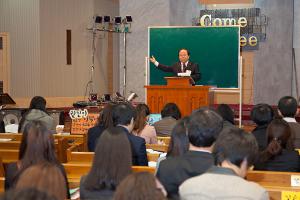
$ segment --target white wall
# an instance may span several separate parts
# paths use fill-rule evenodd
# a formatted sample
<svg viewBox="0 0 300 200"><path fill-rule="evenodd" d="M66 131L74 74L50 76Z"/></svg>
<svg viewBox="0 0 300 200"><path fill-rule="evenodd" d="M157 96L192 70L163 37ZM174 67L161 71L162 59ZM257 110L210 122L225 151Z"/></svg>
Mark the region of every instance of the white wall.
<svg viewBox="0 0 300 200"><path fill-rule="evenodd" d="M92 33L86 29L92 26L94 13L110 15L117 15L119 11L119 0L13 0L0 0L0 32L9 32L11 41L11 85L13 97L31 97L35 95L52 96L64 96L68 97L77 96L84 96L86 85L90 78L92 59ZM96 42L95 67L94 76L94 91L100 94L107 93L108 88L107 65L108 42L107 34L101 33L97 33ZM114 61L115 84L115 90L118 91L119 73L118 47L119 43L118 37L114 36L114 54L117 55ZM66 65L66 29L70 29L72 33L72 65Z"/></svg>
<svg viewBox="0 0 300 200"><path fill-rule="evenodd" d="M85 91L85 87L89 79L89 71L91 63L91 54L92 34L87 29L89 25L89 21L92 21L94 5L94 0L50 0L40 0L40 16L41 62L40 66L41 72L41 88L43 95L52 96L83 96ZM66 30L71 29L72 47L72 65L66 65ZM99 84L95 84L97 90L100 90Z"/></svg>
<svg viewBox="0 0 300 200"><path fill-rule="evenodd" d="M40 83L39 85L40 77L40 33L39 0L0 0L0 32L7 32L10 34L11 54L11 95L14 96L23 97L28 95L31 96L40 93Z"/></svg>

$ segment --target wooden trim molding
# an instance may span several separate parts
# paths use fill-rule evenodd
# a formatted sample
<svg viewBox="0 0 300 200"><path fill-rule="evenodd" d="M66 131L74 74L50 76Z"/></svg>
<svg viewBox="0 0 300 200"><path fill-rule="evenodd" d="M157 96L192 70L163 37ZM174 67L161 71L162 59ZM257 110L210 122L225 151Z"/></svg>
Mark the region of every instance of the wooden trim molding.
<svg viewBox="0 0 300 200"><path fill-rule="evenodd" d="M46 107L49 108L57 108L68 107L72 107L74 102L79 101L83 101L85 97L81 96L76 96L74 97L45 97L47 103ZM32 97L26 97L22 98L18 97L12 97L16 103L16 105L10 105L6 107L13 108L28 108Z"/></svg>
<svg viewBox="0 0 300 200"><path fill-rule="evenodd" d="M2 37L2 48L0 51L0 80L3 80L3 92L6 93L10 93L11 75L11 70L10 63L11 65L10 54L10 42L9 33L4 32L0 32L0 37Z"/></svg>

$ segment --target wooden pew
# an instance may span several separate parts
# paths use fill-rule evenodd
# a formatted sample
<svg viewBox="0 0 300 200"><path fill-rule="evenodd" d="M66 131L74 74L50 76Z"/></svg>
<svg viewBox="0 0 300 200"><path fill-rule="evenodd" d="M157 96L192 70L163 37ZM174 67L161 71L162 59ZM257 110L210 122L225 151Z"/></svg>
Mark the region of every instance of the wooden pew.
<svg viewBox="0 0 300 200"><path fill-rule="evenodd" d="M246 177L247 180L259 183L260 184L271 186L291 187L291 176L294 175L300 176L300 173L298 172L286 172L266 171L258 171L254 170L252 171L248 171L248 173ZM300 186L295 188L299 188L300 190Z"/></svg>
<svg viewBox="0 0 300 200"><path fill-rule="evenodd" d="M62 163L68 162L67 161L67 150L69 146L68 141L68 139L66 138L56 138L55 141L55 149L57 157L58 160Z"/></svg>
<svg viewBox="0 0 300 200"><path fill-rule="evenodd" d="M20 141L22 138L22 134L18 133L19 134L9 133L0 133L0 138L7 139L11 139L15 141Z"/></svg>
<svg viewBox="0 0 300 200"><path fill-rule="evenodd" d="M280 200L281 198L281 192L284 191L293 191L300 192L300 187L295 187L291 186L291 179L292 175L300 176L300 173L296 172L285 172L265 171L260 171L253 170L249 171L246 177L247 180L255 182L259 184L263 187L269 192L270 198L270 199L275 200Z"/></svg>
<svg viewBox="0 0 300 200"><path fill-rule="evenodd" d="M18 141L12 140L14 141L7 141L3 142L5 141L0 141L0 149L13 149L18 150L21 142L20 140Z"/></svg>
<svg viewBox="0 0 300 200"><path fill-rule="evenodd" d="M165 145L169 146L170 142L170 137L169 136L165 137L158 136L157 139L158 141L162 141Z"/></svg>
<svg viewBox="0 0 300 200"><path fill-rule="evenodd" d="M0 177L0 193L4 192L5 190L5 178L4 177Z"/></svg>
<svg viewBox="0 0 300 200"><path fill-rule="evenodd" d="M67 175L70 188L74 188L79 186L80 181L80 177L88 173L91 167L91 163L64 163L63 165L65 169ZM151 173L154 174L156 168L144 166L132 166L133 173L134 172L139 172L146 171Z"/></svg>
<svg viewBox="0 0 300 200"><path fill-rule="evenodd" d="M73 145L78 145L78 146L80 149L80 151L88 151L87 142L87 135L85 134L74 134L66 135L54 134L54 138L58 139L61 138L66 138L68 140L69 146L69 147Z"/></svg>
<svg viewBox="0 0 300 200"><path fill-rule="evenodd" d="M68 147L67 154L67 163L92 163L94 155L94 152L77 152L71 151L77 148L75 147L77 146L73 146L69 148ZM155 154L147 153L147 155L148 161L152 161L157 162L158 158L159 158L159 154Z"/></svg>
<svg viewBox="0 0 300 200"><path fill-rule="evenodd" d="M75 134L66 135L58 134L54 134L54 139L66 138L68 141L70 147L73 144L82 144L82 148L81 151L86 151L88 150L87 145L87 135L85 134L79 134L81 135ZM0 138L9 139L11 139L15 141L20 141L22 138L22 134L20 133L16 134L10 133L0 133Z"/></svg>
<svg viewBox="0 0 300 200"><path fill-rule="evenodd" d="M18 160L19 152L19 150L13 149L15 150L11 149L0 149L0 158L2 158L2 162L4 163L15 162Z"/></svg>
<svg viewBox="0 0 300 200"><path fill-rule="evenodd" d="M0 177L4 177L5 175L4 167L3 162L1 156L0 159Z"/></svg>
<svg viewBox="0 0 300 200"><path fill-rule="evenodd" d="M5 145L0 146L0 157L2 157L3 161L3 163L14 162L18 160L19 148L20 143L17 143L20 141L12 141L12 143L7 142ZM66 150L68 145L66 140L62 138L60 139L55 141L55 149L57 157L58 160L63 163L67 161Z"/></svg>
<svg viewBox="0 0 300 200"><path fill-rule="evenodd" d="M94 155L94 152L72 152L68 151L67 154L67 163L92 163Z"/></svg>
<svg viewBox="0 0 300 200"><path fill-rule="evenodd" d="M157 162L158 158L159 158L160 154L148 153L147 152L147 156L148 162L153 161L153 162Z"/></svg>
<svg viewBox="0 0 300 200"><path fill-rule="evenodd" d="M154 144L146 144L146 148L149 149L154 149L152 150L163 152L167 152L168 148L168 145Z"/></svg>

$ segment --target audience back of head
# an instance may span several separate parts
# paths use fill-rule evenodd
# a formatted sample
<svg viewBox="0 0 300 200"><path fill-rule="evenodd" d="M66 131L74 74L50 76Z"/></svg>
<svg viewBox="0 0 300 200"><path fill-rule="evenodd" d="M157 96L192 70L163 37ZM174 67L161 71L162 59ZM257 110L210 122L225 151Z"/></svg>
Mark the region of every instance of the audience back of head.
<svg viewBox="0 0 300 200"><path fill-rule="evenodd" d="M274 119L269 125L267 129L268 142L268 146L267 148L269 153L273 154L271 155L276 155L280 153L283 150L281 149L286 149L293 150L293 147L290 141L291 131L289 124L285 121L281 119Z"/></svg>
<svg viewBox="0 0 300 200"><path fill-rule="evenodd" d="M215 141L223 127L223 120L221 116L211 109L207 108L201 108L197 110L196 110L190 115L190 119L188 127L188 135L189 141L193 146L200 147L210 147Z"/></svg>
<svg viewBox="0 0 300 200"><path fill-rule="evenodd" d="M290 96L285 96L281 98L278 103L278 108L280 112L283 117L289 117L294 118L297 112L298 103L297 101L294 97Z"/></svg>
<svg viewBox="0 0 300 200"><path fill-rule="evenodd" d="M188 151L189 147L189 142L187 134L187 128L189 121L189 117L185 117L180 120L177 123L173 129L171 135L170 143L168 148L167 157L170 156L179 156L183 154Z"/></svg>
<svg viewBox="0 0 300 200"><path fill-rule="evenodd" d="M51 130L53 134L55 131L56 126L53 118L47 113L46 108L46 99L40 96L36 96L34 97L33 97L30 103L29 110L25 112L22 116L18 129L18 132L23 132L25 127L27 123L34 120L43 121L49 130Z"/></svg>
<svg viewBox="0 0 300 200"><path fill-rule="evenodd" d="M60 169L55 165L49 163L45 163L34 165L28 168L21 174L19 179L16 185L16 189L21 189L28 188L32 187L44 192L51 196L55 196L57 200L62 200L66 199L66 183Z"/></svg>
<svg viewBox="0 0 300 200"><path fill-rule="evenodd" d="M45 98L44 98L40 96L36 96L32 98L30 104L29 109L36 109L41 110L45 112L46 112L46 102Z"/></svg>
<svg viewBox="0 0 300 200"><path fill-rule="evenodd" d="M260 126L263 125L268 124L272 121L274 116L274 112L271 106L267 104L256 104L251 111L251 118L256 124Z"/></svg>
<svg viewBox="0 0 300 200"><path fill-rule="evenodd" d="M258 151L258 146L256 141L253 135L246 132L240 129L231 128L233 129L224 129L220 134L214 146L213 152L215 159L216 165L222 166L223 161L228 161L236 166L240 168L243 161L245 161L246 167L243 175L241 176L246 176L246 171L249 167L253 165L256 160L256 158Z"/></svg>
<svg viewBox="0 0 300 200"><path fill-rule="evenodd" d="M24 130L23 136L21 141L19 153L19 159L21 162L21 169L24 169L34 164L36 164L45 161L52 163L58 163L55 152L54 141L54 139L52 133L47 129L45 124L43 122L39 121L32 121L27 124Z"/></svg>
<svg viewBox="0 0 300 200"><path fill-rule="evenodd" d="M116 105L112 103L108 103L103 109L100 114L99 118L98 123L101 124L106 128L113 127L112 112L113 106L114 106Z"/></svg>
<svg viewBox="0 0 300 200"><path fill-rule="evenodd" d="M121 103L114 106L112 112L113 125L115 126L119 125L124 126L130 125L133 119L134 120L136 117L136 112L134 108L130 104L126 103Z"/></svg>
<svg viewBox="0 0 300 200"><path fill-rule="evenodd" d="M217 110L216 110L219 115L226 121L231 122L229 123L234 124L234 112L230 107L229 105L225 104L220 104L217 108Z"/></svg>
<svg viewBox="0 0 300 200"><path fill-rule="evenodd" d="M114 200L146 200L164 200L165 198L162 192L157 188L156 181L155 177L151 174L147 172L140 172L138 173L134 173L126 177L121 183L117 189L116 194L115 192Z"/></svg>
<svg viewBox="0 0 300 200"><path fill-rule="evenodd" d="M59 200L54 196L50 195L47 193L39 190L35 188L32 188L28 187L30 188L20 189L13 189L6 192L0 197L0 200Z"/></svg>
<svg viewBox="0 0 300 200"><path fill-rule="evenodd" d="M162 119L163 118L168 117L172 117L177 120L181 118L181 113L178 107L175 103L167 103L163 108L161 112Z"/></svg>
<svg viewBox="0 0 300 200"><path fill-rule="evenodd" d="M123 129L119 127L113 127L105 130L99 139L96 147L95 154L92 166L90 171L87 176L86 180L84 184L85 188L89 190L96 190L107 189L114 190L121 180L131 173L132 160L131 155L131 147L127 137Z"/></svg>
<svg viewBox="0 0 300 200"><path fill-rule="evenodd" d="M150 112L150 111L149 107L145 104L139 104L138 106L137 104L136 111L137 115L136 116L134 130L138 133L139 133L143 130L147 123L147 116L149 116Z"/></svg>

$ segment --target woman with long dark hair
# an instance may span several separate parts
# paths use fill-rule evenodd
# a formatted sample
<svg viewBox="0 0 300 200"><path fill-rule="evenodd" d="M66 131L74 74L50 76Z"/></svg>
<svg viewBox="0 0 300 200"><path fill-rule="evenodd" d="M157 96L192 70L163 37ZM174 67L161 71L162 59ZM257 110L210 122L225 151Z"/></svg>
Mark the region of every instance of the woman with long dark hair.
<svg viewBox="0 0 300 200"><path fill-rule="evenodd" d="M137 116L135 120L135 123L133 131L134 134L143 138L144 138L147 144L156 144L157 142L157 138L155 128L152 126L147 124L148 118L150 114L150 110L148 106L145 104L139 104L136 108Z"/></svg>
<svg viewBox="0 0 300 200"><path fill-rule="evenodd" d="M56 157L55 150L53 134L48 130L44 122L38 121L30 121L26 126L24 130L19 150L19 161L10 163L6 166L5 173L5 189L14 188L17 181L18 181L19 177L23 172L25 170L29 167L33 165L42 163L46 162L51 163L57 166L61 171L65 179L66 183L67 193L67 197L70 198L67 181L66 174L63 166L59 162Z"/></svg>
<svg viewBox="0 0 300 200"><path fill-rule="evenodd" d="M189 140L187 134L187 126L189 122L189 117L185 117L180 120L179 120L175 126L172 131L169 145L167 153L165 155L162 155L158 158L156 168L156 172L158 171L159 165L161 161L166 159L170 157L175 157L180 156L187 152L189 148Z"/></svg>
<svg viewBox="0 0 300 200"><path fill-rule="evenodd" d="M124 130L120 127L113 127L105 130L99 139L96 147L95 152L93 163L90 171L87 175L82 177L80 183L80 199L112 199L114 193L118 185L127 175L131 173L132 160L131 155L131 147L128 139Z"/></svg>
<svg viewBox="0 0 300 200"><path fill-rule="evenodd" d="M46 193L51 196L56 197L57 200L65 200L66 198L66 180L65 180L61 171L56 165L45 162L37 165L34 165L26 169L21 175L16 185L16 189L35 188Z"/></svg>
<svg viewBox="0 0 300 200"><path fill-rule="evenodd" d="M97 125L93 127L88 130L88 147L89 151L95 151L95 148L98 140L101 135L106 128L108 128L113 127L112 114L112 109L115 104L111 103L110 103L106 105L105 106L101 112L100 112L98 121Z"/></svg>
<svg viewBox="0 0 300 200"><path fill-rule="evenodd" d="M166 192L164 188L160 183L153 175L148 172L140 172L138 173L134 173L126 177L121 183L118 187L113 200L166 200Z"/></svg>
<svg viewBox="0 0 300 200"><path fill-rule="evenodd" d="M290 140L291 134L291 130L289 124L285 121L281 119L274 119L269 125L267 129L268 143L266 150L261 153L258 163L255 165L255 169L260 170L277 171L300 172L300 161L299 152L295 151L291 141Z"/></svg>

